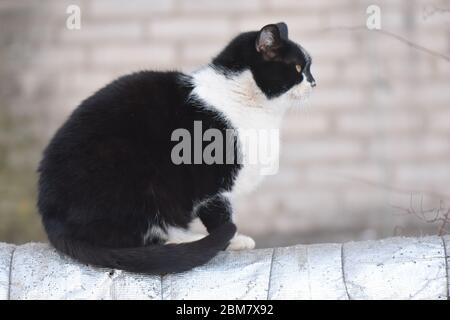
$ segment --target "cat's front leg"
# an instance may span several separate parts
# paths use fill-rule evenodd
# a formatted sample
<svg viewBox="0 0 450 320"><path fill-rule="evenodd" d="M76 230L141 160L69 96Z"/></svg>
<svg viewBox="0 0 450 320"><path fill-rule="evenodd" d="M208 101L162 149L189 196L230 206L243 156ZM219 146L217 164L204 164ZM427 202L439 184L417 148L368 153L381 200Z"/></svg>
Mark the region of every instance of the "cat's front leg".
<svg viewBox="0 0 450 320"><path fill-rule="evenodd" d="M223 195L217 195L200 203L197 208L196 213L209 232L226 222L232 222L232 207L228 198ZM242 234L236 233L234 237L231 239L227 250L240 250L253 249L255 246L255 241L251 238Z"/></svg>

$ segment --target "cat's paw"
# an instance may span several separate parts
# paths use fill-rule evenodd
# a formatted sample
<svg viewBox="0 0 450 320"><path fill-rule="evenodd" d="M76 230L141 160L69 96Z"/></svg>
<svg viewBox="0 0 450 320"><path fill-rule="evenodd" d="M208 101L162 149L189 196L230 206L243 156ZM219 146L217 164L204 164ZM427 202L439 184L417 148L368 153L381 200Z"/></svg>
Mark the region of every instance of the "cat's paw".
<svg viewBox="0 0 450 320"><path fill-rule="evenodd" d="M254 249L255 245L255 241L250 237L240 234L236 234L231 240L229 245L226 250L238 251L236 250L247 250Z"/></svg>

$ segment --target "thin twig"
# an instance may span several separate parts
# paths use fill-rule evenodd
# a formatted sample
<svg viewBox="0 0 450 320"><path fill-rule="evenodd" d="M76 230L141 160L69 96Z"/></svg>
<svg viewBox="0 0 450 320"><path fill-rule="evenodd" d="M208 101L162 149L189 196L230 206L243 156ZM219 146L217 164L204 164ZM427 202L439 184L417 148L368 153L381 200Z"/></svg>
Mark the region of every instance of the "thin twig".
<svg viewBox="0 0 450 320"><path fill-rule="evenodd" d="M398 206L392 206L405 214L413 216L422 221L433 224L438 222L439 226L438 231L438 235L441 236L448 233L447 227L450 221L450 208L445 207L444 201L442 200L439 201L439 205L440 206L428 209L425 209L423 205L423 195L421 195L420 203L418 209L415 208L413 198L413 193L411 193L409 208ZM399 230L402 230L397 225L394 230L394 234L397 235ZM433 214L433 216L429 217L430 214Z"/></svg>
<svg viewBox="0 0 450 320"><path fill-rule="evenodd" d="M444 60L450 63L450 57L444 54L427 48L421 45L415 43L397 34L393 33L389 31L376 29L370 30L365 26L341 26L337 27L332 27L323 29L323 31L334 31L339 30L356 31L360 31L375 32L395 39L406 44L407 45L415 49Z"/></svg>

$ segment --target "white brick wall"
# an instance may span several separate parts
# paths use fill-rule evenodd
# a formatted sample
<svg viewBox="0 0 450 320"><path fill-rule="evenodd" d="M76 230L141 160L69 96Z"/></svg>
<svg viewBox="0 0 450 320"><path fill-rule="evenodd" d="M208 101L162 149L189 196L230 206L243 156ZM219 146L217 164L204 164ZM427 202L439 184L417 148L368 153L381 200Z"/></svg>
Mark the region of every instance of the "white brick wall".
<svg viewBox="0 0 450 320"><path fill-rule="evenodd" d="M339 115L336 120L337 124L337 130L345 134L349 134L368 135L372 136L378 133L383 134L409 132L420 129L423 121L419 115L413 114L409 111L399 112L395 112L383 110L371 110L362 112L358 111L354 111L347 114Z"/></svg>
<svg viewBox="0 0 450 320"><path fill-rule="evenodd" d="M35 51L19 71L23 96L36 103L28 104L25 100L14 108L33 108L47 120L39 125L46 135L51 134L81 99L119 75L140 69L171 69L192 70L208 62L236 33L262 27L266 23L286 21L290 28L290 36L304 46L314 57L313 69L318 85L307 107L292 113L286 121L282 136L284 142L279 175L267 179L256 193L240 200L237 209L237 219L244 231L264 239L263 233L290 233L290 240L284 242L343 240L335 234L347 229L346 237L391 235L395 227L420 223L405 217L397 217L389 200L397 199L396 205L408 207L411 191L426 195L433 200L450 200L450 62L409 46L405 43L384 34L361 29L344 29L350 26L360 27L365 25L365 10L372 1L284 0L163 0L98 0L62 1L48 0L33 8L37 13ZM391 0L377 2L382 8L382 25L386 30L446 56L450 55L450 17L449 12L429 14L434 7L448 9L449 1L425 1ZM82 6L82 31L70 31L65 28L65 7L73 2ZM6 0L0 8L30 8L30 2ZM437 230L432 225L427 231ZM20 45L21 40L12 38ZM313 238L312 233L321 235Z"/></svg>
<svg viewBox="0 0 450 320"><path fill-rule="evenodd" d="M162 41L173 40L177 40L189 42L193 39L200 38L205 41L213 40L219 38L223 38L227 36L231 36L231 22L227 19L214 17L213 19L206 16L202 19L187 16L185 17L175 17L160 19L152 19L149 24L149 32L152 37Z"/></svg>
<svg viewBox="0 0 450 320"><path fill-rule="evenodd" d="M446 133L450 133L450 110L447 109L449 108L447 108L440 110L436 110L436 111L429 115L429 124L430 130L438 132Z"/></svg>
<svg viewBox="0 0 450 320"><path fill-rule="evenodd" d="M145 69L151 67L161 69L163 68L174 67L174 62L176 55L175 49L173 46L166 44L152 44L142 43L144 44L130 45L125 46L117 44L97 46L91 50L91 64L97 66L101 69L105 68L112 69L120 68L123 69L123 60L127 57L130 61L127 62L127 67L135 71L135 69Z"/></svg>
<svg viewBox="0 0 450 320"><path fill-rule="evenodd" d="M192 14L201 14L216 13L220 14L229 13L249 13L258 12L261 8L260 1L256 0L248 0L244 1L240 0L214 1L206 0L185 0L179 2L179 9L181 13Z"/></svg>
<svg viewBox="0 0 450 320"><path fill-rule="evenodd" d="M108 22L88 22L82 23L82 28L78 31L69 30L65 28L62 28L59 33L59 39L68 45L77 45L101 43L107 42L116 43L123 43L136 42L142 40L143 30L138 22L118 22L110 21Z"/></svg>
<svg viewBox="0 0 450 320"><path fill-rule="evenodd" d="M146 16L150 14L158 14L169 13L175 9L175 0L166 0L162 1L158 0L127 0L125 5L123 0L95 0L84 3L90 7L88 7L87 14L94 19L116 18L123 19L131 19L137 16Z"/></svg>

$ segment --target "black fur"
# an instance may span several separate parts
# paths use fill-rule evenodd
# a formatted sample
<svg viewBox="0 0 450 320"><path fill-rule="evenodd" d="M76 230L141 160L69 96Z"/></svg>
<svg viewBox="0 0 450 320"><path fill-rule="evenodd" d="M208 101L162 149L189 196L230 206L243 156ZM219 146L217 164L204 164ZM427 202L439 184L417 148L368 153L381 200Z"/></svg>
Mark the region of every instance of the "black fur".
<svg viewBox="0 0 450 320"><path fill-rule="evenodd" d="M50 242L58 249L86 263L141 272L180 272L207 261L218 251L225 249L236 229L232 223L220 225L212 224L210 236L195 243L175 246L147 246L151 244L161 244L161 238L150 238L148 243L143 243L143 237L150 226L156 225L164 230L166 226L186 227L192 219L192 209L195 204L222 191L231 190L234 175L239 168L239 164L223 165L174 165L170 158L172 146L171 133L178 128L185 128L192 132L194 120L202 121L203 129L217 128L223 131L230 127L209 111L196 107L197 102L187 102L191 88L180 81L183 75L173 72L141 72L120 78L83 102L56 134L47 148L40 166L39 197L38 204ZM230 216L229 208L225 206L216 215Z"/></svg>
<svg viewBox="0 0 450 320"><path fill-rule="evenodd" d="M170 151L177 142L171 141L171 133L178 128L184 128L193 134L194 120L202 121L203 129L216 128L222 131L232 129L231 125L210 108L205 108L204 102L189 98L192 88L189 76L176 72L159 72L143 71L119 78L82 102L57 132L44 152L40 167L38 206L50 242L60 251L84 263L145 273L167 273L184 271L208 261L219 251L225 249L237 229L231 221L231 204L220 194L232 190L235 177L242 166L236 162L230 164L172 164ZM283 45L276 49L276 58L268 61L256 49L258 31L237 36L212 63L229 74L251 68L257 83L268 96L279 95L301 80L292 63L301 63L306 67L309 62L297 46L283 38ZM194 208L210 235L196 242L176 245L163 245L165 240L156 234L145 237L150 227L157 226L163 230L168 226L187 227L194 217ZM237 158L237 146L235 141L233 145ZM294 56L294 61L287 61Z"/></svg>
<svg viewBox="0 0 450 320"><path fill-rule="evenodd" d="M213 65L226 70L226 72L234 72L238 73L249 68L252 71L255 81L262 91L270 98L278 96L287 91L293 86L300 83L304 80L303 75L298 73L295 67L299 63L308 80L315 87L315 80L312 75L310 69L312 60L308 53L299 45L287 39L287 26L282 23L281 33L276 25L268 25L258 32L251 32L243 33L232 40L226 48L216 57L212 61ZM269 29L271 34L275 35L275 43L270 47L262 48L263 52L259 52L254 48L258 46L258 41L261 34L265 29ZM268 56L264 54L264 51L269 52Z"/></svg>

